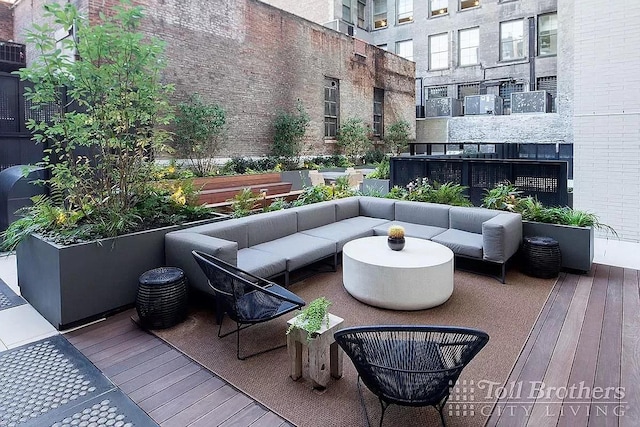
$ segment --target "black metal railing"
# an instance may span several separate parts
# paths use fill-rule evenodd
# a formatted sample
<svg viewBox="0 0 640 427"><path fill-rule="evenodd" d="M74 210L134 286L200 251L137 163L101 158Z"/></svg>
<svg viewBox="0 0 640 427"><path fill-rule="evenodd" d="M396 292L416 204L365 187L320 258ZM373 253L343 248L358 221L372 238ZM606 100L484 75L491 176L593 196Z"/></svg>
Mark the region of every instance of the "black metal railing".
<svg viewBox="0 0 640 427"><path fill-rule="evenodd" d="M3 69L6 68L10 68L3 71L13 71L25 66L26 66L26 46L23 44L0 40L0 63Z"/></svg>

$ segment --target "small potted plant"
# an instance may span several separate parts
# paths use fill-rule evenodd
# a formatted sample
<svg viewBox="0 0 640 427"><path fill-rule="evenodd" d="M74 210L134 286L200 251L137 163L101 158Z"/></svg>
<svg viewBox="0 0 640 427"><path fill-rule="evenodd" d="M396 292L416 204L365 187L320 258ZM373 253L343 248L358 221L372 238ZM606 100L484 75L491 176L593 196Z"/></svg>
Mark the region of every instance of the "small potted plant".
<svg viewBox="0 0 640 427"><path fill-rule="evenodd" d="M333 303L324 297L320 297L312 301L306 308L302 310L300 315L298 315L290 325L286 333L288 334L295 328L301 329L307 332L307 340L311 341L323 327L329 327L329 317L328 308Z"/></svg>
<svg viewBox="0 0 640 427"><path fill-rule="evenodd" d="M405 230L402 226L394 225L389 228L388 233L388 244L389 248L395 251L399 251L403 249L405 245Z"/></svg>

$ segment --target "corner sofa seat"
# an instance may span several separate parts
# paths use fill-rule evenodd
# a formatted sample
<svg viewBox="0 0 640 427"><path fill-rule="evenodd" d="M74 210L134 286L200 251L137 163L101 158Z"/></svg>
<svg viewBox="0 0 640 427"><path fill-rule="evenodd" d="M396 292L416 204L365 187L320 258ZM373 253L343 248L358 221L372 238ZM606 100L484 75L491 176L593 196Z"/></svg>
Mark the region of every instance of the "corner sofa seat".
<svg viewBox="0 0 640 427"><path fill-rule="evenodd" d="M250 273L263 277L272 277L283 274L288 283L288 273L325 258L333 257L335 267L336 256L347 242L357 238L385 234L392 224L404 225L407 236L433 240L451 248L455 254L503 265L502 278L504 282L504 265L518 250L522 237L521 215L482 208L471 208L361 196L357 196L219 222L190 228L169 233L165 236L166 263L183 269L192 286L207 293L212 293L206 278L191 255L191 250L198 250L216 256Z"/></svg>

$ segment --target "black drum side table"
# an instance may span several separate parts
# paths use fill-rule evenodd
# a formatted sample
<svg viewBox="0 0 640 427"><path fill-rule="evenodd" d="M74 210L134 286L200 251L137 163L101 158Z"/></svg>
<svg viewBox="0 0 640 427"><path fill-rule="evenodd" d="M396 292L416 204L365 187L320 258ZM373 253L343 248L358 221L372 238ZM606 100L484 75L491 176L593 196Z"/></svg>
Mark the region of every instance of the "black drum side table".
<svg viewBox="0 0 640 427"><path fill-rule="evenodd" d="M561 254L559 244L555 239L548 237L535 236L533 237L525 237L523 245L523 269L526 274L534 277L545 278L550 278L557 277L560 271L561 265Z"/></svg>
<svg viewBox="0 0 640 427"><path fill-rule="evenodd" d="M172 327L186 318L187 311L187 282L185 274L181 269L173 267L162 267L147 271L140 276L136 302L136 308L142 327L150 329L160 329Z"/></svg>

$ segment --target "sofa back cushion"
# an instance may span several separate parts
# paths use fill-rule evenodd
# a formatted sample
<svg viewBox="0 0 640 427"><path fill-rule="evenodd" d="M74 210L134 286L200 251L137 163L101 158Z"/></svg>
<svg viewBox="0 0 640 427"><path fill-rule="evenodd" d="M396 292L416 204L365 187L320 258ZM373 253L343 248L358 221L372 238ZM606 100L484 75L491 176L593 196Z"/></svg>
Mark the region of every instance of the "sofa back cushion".
<svg viewBox="0 0 640 427"><path fill-rule="evenodd" d="M283 210L254 215L245 218L248 228L248 245L253 246L262 243L271 241L293 234L297 233L297 215L295 211Z"/></svg>
<svg viewBox="0 0 640 427"><path fill-rule="evenodd" d="M189 228L185 230L191 233L195 233L218 238L238 243L238 249L243 249L248 247L248 227L244 219L232 219L218 222Z"/></svg>
<svg viewBox="0 0 640 427"><path fill-rule="evenodd" d="M482 208L464 207L451 207L449 211L449 228L480 234L482 234L482 223L492 218L501 213L500 211Z"/></svg>
<svg viewBox="0 0 640 427"><path fill-rule="evenodd" d="M360 210L359 214L362 216L391 220L395 220L395 200L375 197L361 197L359 200Z"/></svg>
<svg viewBox="0 0 640 427"><path fill-rule="evenodd" d="M297 231L303 231L333 223L336 221L336 208L332 200L327 202L322 202L295 208L294 209L297 215Z"/></svg>
<svg viewBox="0 0 640 427"><path fill-rule="evenodd" d="M336 221L341 221L345 219L356 217L360 215L359 197L347 197L349 198L338 199L334 201L336 212Z"/></svg>
<svg viewBox="0 0 640 427"><path fill-rule="evenodd" d="M449 210L451 206L447 205L431 203L404 201L396 201L395 206L395 220L405 222L423 225L433 226L443 228L449 228Z"/></svg>

